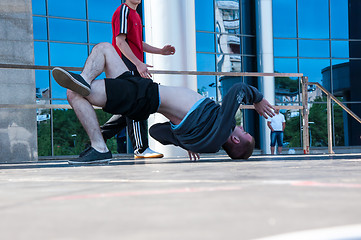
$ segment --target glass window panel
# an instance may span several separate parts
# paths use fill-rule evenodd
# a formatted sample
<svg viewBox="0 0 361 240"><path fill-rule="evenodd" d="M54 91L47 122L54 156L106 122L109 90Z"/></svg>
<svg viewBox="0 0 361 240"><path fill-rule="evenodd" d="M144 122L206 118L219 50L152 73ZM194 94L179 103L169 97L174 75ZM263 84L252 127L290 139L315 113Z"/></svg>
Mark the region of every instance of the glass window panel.
<svg viewBox="0 0 361 240"><path fill-rule="evenodd" d="M350 104L348 105L349 107L356 115L361 116L361 93L360 95L361 83L360 79L361 73L361 61L359 60L350 60L350 84L349 95L347 98L348 101L357 102L359 103ZM349 123L348 129L349 139L349 144L352 145L359 145L360 143L361 124L359 123L354 119L350 116L349 115L349 119L348 123Z"/></svg>
<svg viewBox="0 0 361 240"><path fill-rule="evenodd" d="M349 56L349 42L347 41L332 41L331 43L331 47L332 57L341 58L348 58Z"/></svg>
<svg viewBox="0 0 361 240"><path fill-rule="evenodd" d="M344 90L349 90L350 88L350 64L348 60L341 60L337 61L333 60L332 63L332 72L333 90L333 94L336 96L342 97L346 97L346 95L343 95L347 92ZM331 70L327 68L328 72ZM327 73L328 77L329 73Z"/></svg>
<svg viewBox="0 0 361 240"><path fill-rule="evenodd" d="M213 1L205 0L195 0L195 13L196 29L199 31L209 31L214 32L214 16L212 13L214 12L214 8Z"/></svg>
<svg viewBox="0 0 361 240"><path fill-rule="evenodd" d="M276 103L293 103L299 101L299 78L281 77L275 77L275 91ZM280 73L297 73L297 59L275 58L274 62L275 72Z"/></svg>
<svg viewBox="0 0 361 240"><path fill-rule="evenodd" d="M49 90L49 71L47 70L35 70L36 91L36 97L39 98L49 97L49 96L48 92L46 96L43 94L47 93L43 91Z"/></svg>
<svg viewBox="0 0 361 240"><path fill-rule="evenodd" d="M242 65L243 68L242 71L249 72L257 72L257 58L255 57L244 57L246 56L242 57L243 62ZM253 85L257 84L258 80L258 78L254 77L245 77L246 80L244 81L246 82L252 85Z"/></svg>
<svg viewBox="0 0 361 240"><path fill-rule="evenodd" d="M350 58L361 58L361 41L350 41L349 44L349 52Z"/></svg>
<svg viewBox="0 0 361 240"><path fill-rule="evenodd" d="M82 21L78 21L61 19L54 19L50 18L49 21L50 40L57 41L75 42L79 42L83 43L87 42L87 29L86 22Z"/></svg>
<svg viewBox="0 0 361 240"><path fill-rule="evenodd" d="M228 43L229 53L236 54L240 54L240 37L231 35L228 35Z"/></svg>
<svg viewBox="0 0 361 240"><path fill-rule="evenodd" d="M297 40L292 40L278 39L274 39L274 54L277 58L277 56L282 57L296 57L297 55Z"/></svg>
<svg viewBox="0 0 361 240"><path fill-rule="evenodd" d="M63 96L60 100L56 99L58 100L52 100L52 104L55 104L53 105L58 104L69 104L67 100L66 101L66 97L64 98Z"/></svg>
<svg viewBox="0 0 361 240"><path fill-rule="evenodd" d="M214 72L215 70L215 55L213 54L202 54L198 53L197 56L197 70L200 71L207 71Z"/></svg>
<svg viewBox="0 0 361 240"><path fill-rule="evenodd" d="M297 65L297 59L285 58L275 58L274 61L274 71L278 73L296 73L298 72Z"/></svg>
<svg viewBox="0 0 361 240"><path fill-rule="evenodd" d="M214 38L214 34L198 32L196 34L196 43L197 51L202 52L215 52Z"/></svg>
<svg viewBox="0 0 361 240"><path fill-rule="evenodd" d="M226 95L232 86L237 83L243 82L242 79L242 77L223 76L222 76L219 80L220 82L220 91L222 98Z"/></svg>
<svg viewBox="0 0 361 240"><path fill-rule="evenodd" d="M359 90L356 88L361 86L354 85L351 79L351 73L350 69L355 66L353 66L346 60L336 60L331 62L333 63L332 67L333 94L341 101L346 101L355 100L350 98L351 95L359 95ZM349 139L350 135L349 130L350 129L349 124L348 117L345 111L342 110L339 106L335 104L333 109L334 113L334 130L335 137L334 141L337 146L349 145ZM361 108L357 108L357 104L349 104L348 107L350 107L352 111L360 111ZM356 75L359 71L360 65L356 63ZM358 131L353 126L351 131Z"/></svg>
<svg viewBox="0 0 361 240"><path fill-rule="evenodd" d="M333 106L333 112L334 134L334 140L335 146L345 146L345 143L349 141L346 140L345 130L347 129L347 114L339 105L335 104ZM340 97L337 98L341 101L343 101L344 100Z"/></svg>
<svg viewBox="0 0 361 240"><path fill-rule="evenodd" d="M35 65L41 65L46 66L49 64L48 59L48 43L46 42L36 42L35 40L34 45L34 51L35 61Z"/></svg>
<svg viewBox="0 0 361 240"><path fill-rule="evenodd" d="M217 56L217 71L222 72L232 72L233 67L231 66L233 65L232 60L234 63L237 59L238 57L239 64L241 63L241 59L240 55L221 54L220 54L218 55Z"/></svg>
<svg viewBox="0 0 361 240"><path fill-rule="evenodd" d="M241 62L242 60L241 55L231 54L233 55L229 55L231 67L230 71L233 72L241 72L242 70L242 66Z"/></svg>
<svg viewBox="0 0 361 240"><path fill-rule="evenodd" d="M351 81L351 74L350 70L351 65L348 60L332 60L332 80L333 84L332 86L333 90L332 93L342 102L346 101L350 101L351 92L355 95L359 95L359 91L355 85ZM349 145L349 139L350 135L349 130L349 123L347 113L341 109L338 105L334 104L333 109L334 113L333 117L334 131L334 142L336 146L342 146ZM330 78L330 68L327 68L327 71L324 71L324 78ZM355 64L357 65L353 67L356 68L356 75L360 68L360 64ZM354 111L356 110L351 108L358 106L354 104L349 104L348 106ZM354 127L351 131L355 131Z"/></svg>
<svg viewBox="0 0 361 240"><path fill-rule="evenodd" d="M48 4L49 16L66 17L70 18L85 19L86 17L86 7L85 0L75 0L77 1L71 0L61 0L63 1L55 0L48 0Z"/></svg>
<svg viewBox="0 0 361 240"><path fill-rule="evenodd" d="M296 31L296 1L294 0L273 0L273 25L274 37L295 37L297 36Z"/></svg>
<svg viewBox="0 0 361 240"><path fill-rule="evenodd" d="M50 47L51 65L54 66L62 66L81 67L83 66L88 55L87 46L85 45L74 44L58 43L50 43Z"/></svg>
<svg viewBox="0 0 361 240"><path fill-rule="evenodd" d="M45 0L32 0L32 11L34 15L46 15L46 9Z"/></svg>
<svg viewBox="0 0 361 240"><path fill-rule="evenodd" d="M332 65L337 64L345 63L349 62L348 58L347 60L339 59L333 59L332 61Z"/></svg>
<svg viewBox="0 0 361 240"><path fill-rule="evenodd" d="M284 145L285 145L290 148L299 147L301 147L301 127L300 122L301 124L300 117L301 119L300 112L301 111L295 110L287 110L285 114L286 122L286 127L284 131Z"/></svg>
<svg viewBox="0 0 361 240"><path fill-rule="evenodd" d="M47 29L46 18L44 17L33 17L33 28L34 40L47 40Z"/></svg>
<svg viewBox="0 0 361 240"><path fill-rule="evenodd" d="M300 68L300 72L304 74L304 76L308 76L310 82L317 82L324 86L327 90L330 90L330 83L329 79L325 78L324 80L323 76L323 72L329 68L330 64L330 60L320 59L300 59L299 62ZM320 93L317 89L317 91L310 93L309 94L309 98L314 101L315 97L316 97L320 95Z"/></svg>
<svg viewBox="0 0 361 240"><path fill-rule="evenodd" d="M59 100L53 100L52 104L68 104L67 99L66 93L67 89L60 86L54 79L52 75L51 76L51 90L52 98L55 98ZM82 72L73 71L72 72L80 74Z"/></svg>
<svg viewBox="0 0 361 240"><path fill-rule="evenodd" d="M242 37L243 49L243 54L254 55L256 55L257 54L256 39L257 38L251 37Z"/></svg>
<svg viewBox="0 0 361 240"><path fill-rule="evenodd" d="M112 40L112 31L111 24L100 23L90 22L89 25L89 42L92 43L109 42L113 41Z"/></svg>
<svg viewBox="0 0 361 240"><path fill-rule="evenodd" d="M322 102L326 101L326 97L324 96L320 96L314 99L315 102L310 106L309 111L309 122L310 142L310 146L319 147L324 147L328 145L327 119L327 104L325 103L316 103L318 102Z"/></svg>
<svg viewBox="0 0 361 240"><path fill-rule="evenodd" d="M82 128L79 121L76 116L73 110L61 109L53 109L53 119L54 141L54 155L75 155L82 151L84 147L86 136L85 132Z"/></svg>
<svg viewBox="0 0 361 240"><path fill-rule="evenodd" d="M240 33L239 28L240 30L240 12L239 1L226 1L216 0L215 4L216 4L215 12L216 24L216 31L219 32L223 32L234 33L239 34Z"/></svg>
<svg viewBox="0 0 361 240"><path fill-rule="evenodd" d="M299 37L304 38L329 38L329 25L328 4L328 0L298 0L298 7L299 13L298 11L299 25Z"/></svg>
<svg viewBox="0 0 361 240"><path fill-rule="evenodd" d="M347 39L349 36L349 31L348 33L349 28L348 15L348 0L331 0L331 6L330 4L331 12L331 38L336 38Z"/></svg>
<svg viewBox="0 0 361 240"><path fill-rule="evenodd" d="M97 20L102 21L111 22L113 13L114 13L116 9L120 6L121 2L122 1L106 0L101 0L103 1L95 0L88 0L88 15L90 20Z"/></svg>
<svg viewBox="0 0 361 240"><path fill-rule="evenodd" d="M309 40L300 40L299 43L299 53L300 57L330 57L330 54L329 41Z"/></svg>
<svg viewBox="0 0 361 240"><path fill-rule="evenodd" d="M51 116L50 113L50 109L37 109L37 134L38 154L40 156L50 156L52 155L51 136L51 124L50 120Z"/></svg>
<svg viewBox="0 0 361 240"><path fill-rule="evenodd" d="M357 101L361 102L361 93L360 95L361 83L360 79L361 73L361 61L359 60L350 60L350 85L350 101ZM358 112L358 116L361 116L361 108L359 108L357 112Z"/></svg>
<svg viewBox="0 0 361 240"><path fill-rule="evenodd" d="M332 80L333 84L332 87L333 89L332 94L338 98L341 102L347 101L349 95L350 89L350 64L348 60L332 60ZM334 141L336 146L343 146L348 143L347 134L348 122L347 117L347 113L340 108L337 104L333 104L333 110L334 114L333 115L334 132L335 136ZM324 76L330 77L330 68L327 68L328 73L324 73Z"/></svg>
<svg viewBox="0 0 361 240"><path fill-rule="evenodd" d="M37 126L38 138L37 136L38 142L38 152L39 156L51 156L51 134L50 117L51 119L50 109L37 109ZM50 71L46 70L35 70L36 94L36 102L39 104L49 104L51 101L44 99L50 97L49 82Z"/></svg>
<svg viewBox="0 0 361 240"><path fill-rule="evenodd" d="M51 83L52 85L51 90L52 98L58 98L65 99L67 98L66 93L67 89L62 87L54 80L52 76L51 77ZM54 102L53 100L53 104L67 104L67 101L65 100L61 100L63 101L58 102L60 101Z"/></svg>
<svg viewBox="0 0 361 240"><path fill-rule="evenodd" d="M212 99L216 100L216 77L214 76L198 76L197 79L198 88L198 92L204 96L204 97L208 97Z"/></svg>
<svg viewBox="0 0 361 240"><path fill-rule="evenodd" d="M255 5L253 0L249 0L245 1L241 1L241 21L243 34L254 35L256 34L255 19L255 14L256 10L255 9Z"/></svg>
<svg viewBox="0 0 361 240"><path fill-rule="evenodd" d="M235 35L221 34L217 34L217 52L220 53L231 53L239 54L240 52L240 37Z"/></svg>
<svg viewBox="0 0 361 240"><path fill-rule="evenodd" d="M51 65L61 66L82 67L88 55L87 46L85 45L72 44L58 43L50 43ZM52 84L52 98L61 98L66 99L66 94L66 89L58 85L53 78L51 78ZM55 104L67 104L66 100L61 101L56 103L52 102Z"/></svg>

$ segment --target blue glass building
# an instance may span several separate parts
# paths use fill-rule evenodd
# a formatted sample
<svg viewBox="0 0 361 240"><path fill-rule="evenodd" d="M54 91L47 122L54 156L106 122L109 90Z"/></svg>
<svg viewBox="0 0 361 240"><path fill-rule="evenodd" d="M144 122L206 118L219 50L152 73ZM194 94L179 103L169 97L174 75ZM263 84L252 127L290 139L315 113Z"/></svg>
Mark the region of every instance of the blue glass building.
<svg viewBox="0 0 361 240"><path fill-rule="evenodd" d="M318 82L349 106L355 113L361 116L361 82L358 78L361 67L361 31L359 27L361 18L356 9L361 9L361 2L357 0L273 0L273 36L274 72L302 73L313 82ZM121 1L107 0L100 1L96 0L32 0L35 62L36 65L81 67L94 45L100 42L111 42L111 16ZM213 72L258 72L257 42L256 5L254 0L195 0L197 61L197 70ZM334 146L361 145L360 139L361 127L356 121L334 108ZM241 81L257 86L257 77L241 77L237 78L208 76L198 76L198 91L203 95L220 101L222 96L234 82ZM56 84L47 70L36 70L36 85L38 94L44 99L53 103L66 103L66 90ZM296 105L300 103L300 84L298 78L279 79L275 78L275 103L279 105ZM325 117L315 114L310 114L310 122L311 136L313 136L312 146L326 146L327 142L322 141L324 137L318 128L322 125L326 126ZM249 132L255 136L257 140L261 140L258 116L254 111L244 111L240 120ZM286 111L287 119L298 132L297 140L293 139L291 143L293 147L301 146L301 118L298 111ZM311 105L324 107L326 103L320 91L311 87L309 91ZM57 124L52 111L38 113L38 124L45 120ZM50 128L49 132L52 154L56 154L54 150L54 129ZM287 141L291 140L292 136L288 136Z"/></svg>

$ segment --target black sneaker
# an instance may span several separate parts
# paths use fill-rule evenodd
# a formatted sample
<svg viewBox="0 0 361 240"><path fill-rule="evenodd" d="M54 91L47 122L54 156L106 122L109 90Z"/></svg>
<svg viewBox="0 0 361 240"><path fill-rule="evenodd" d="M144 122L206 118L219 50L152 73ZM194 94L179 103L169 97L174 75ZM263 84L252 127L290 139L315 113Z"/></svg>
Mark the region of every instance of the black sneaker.
<svg viewBox="0 0 361 240"><path fill-rule="evenodd" d="M89 84L83 79L83 77L78 74L73 73L65 70L61 68L55 67L52 71L53 76L56 81L59 85L63 87L71 90L78 93L84 97L89 95L90 94L91 88Z"/></svg>
<svg viewBox="0 0 361 240"><path fill-rule="evenodd" d="M85 149L88 151L83 151L81 156L78 158L74 160L69 160L68 163L73 165L82 164L95 164L108 163L111 161L112 155L110 151L109 151L105 153L98 152L98 151L91 147L89 149Z"/></svg>
<svg viewBox="0 0 361 240"><path fill-rule="evenodd" d="M85 149L80 153L79 157L81 157L85 155L86 153L92 149L91 145L89 145L87 144Z"/></svg>

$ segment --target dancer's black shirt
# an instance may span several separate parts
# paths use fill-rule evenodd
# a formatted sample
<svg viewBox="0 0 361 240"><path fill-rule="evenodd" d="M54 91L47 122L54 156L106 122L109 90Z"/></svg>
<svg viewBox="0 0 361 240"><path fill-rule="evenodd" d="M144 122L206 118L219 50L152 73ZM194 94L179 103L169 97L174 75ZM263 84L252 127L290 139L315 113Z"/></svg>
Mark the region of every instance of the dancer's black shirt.
<svg viewBox="0 0 361 240"><path fill-rule="evenodd" d="M232 87L223 99L221 106L208 98L201 102L195 110L188 114L186 118L182 120L182 124L175 129L172 126L170 122L162 123L153 125L150 129L149 132L151 136L164 145L172 144L197 153L216 153L226 141L236 126L235 115L241 103L249 104L258 103L263 99L263 95L255 88L243 83L239 83L232 86Z"/></svg>

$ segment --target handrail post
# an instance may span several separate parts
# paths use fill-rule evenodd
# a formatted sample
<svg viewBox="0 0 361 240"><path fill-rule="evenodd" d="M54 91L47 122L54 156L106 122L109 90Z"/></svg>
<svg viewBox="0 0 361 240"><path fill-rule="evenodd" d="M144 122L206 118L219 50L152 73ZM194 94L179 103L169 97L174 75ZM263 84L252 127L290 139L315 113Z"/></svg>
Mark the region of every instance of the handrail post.
<svg viewBox="0 0 361 240"><path fill-rule="evenodd" d="M309 141L309 131L308 122L309 118L308 103L308 77L305 76L301 78L302 86L302 104L303 108L302 112L303 122L302 120L303 126L303 148L304 154L309 154L310 150Z"/></svg>
<svg viewBox="0 0 361 240"><path fill-rule="evenodd" d="M332 114L331 101L331 97L328 93L327 96L327 120L328 138L328 153L330 154L334 154L333 149L333 142L332 125L332 119L331 112Z"/></svg>

